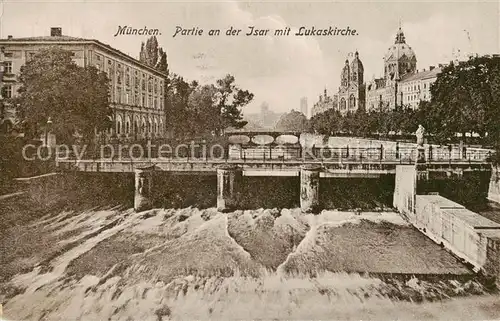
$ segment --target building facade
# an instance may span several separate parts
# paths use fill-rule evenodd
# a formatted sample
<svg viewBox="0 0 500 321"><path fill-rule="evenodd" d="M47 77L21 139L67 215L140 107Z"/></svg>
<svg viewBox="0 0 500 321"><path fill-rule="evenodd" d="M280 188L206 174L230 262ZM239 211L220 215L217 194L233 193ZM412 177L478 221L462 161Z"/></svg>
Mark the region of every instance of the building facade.
<svg viewBox="0 0 500 321"><path fill-rule="evenodd" d="M394 44L388 50L384 57L384 78L375 78L366 83L366 107L367 111L376 110L391 110L401 105L400 82L408 75L414 74L417 69L417 61L416 56L412 48L407 43L403 31L399 28Z"/></svg>
<svg viewBox="0 0 500 321"><path fill-rule="evenodd" d="M165 125L165 111L164 100L166 75L111 47L96 40L70 37L62 35L62 28L51 28L50 36L22 38L14 38L10 36L6 39L0 40L0 47L2 51L3 69L2 86L3 98L7 99L15 96L20 87L19 78L21 67L25 64L41 49L53 46L57 46L72 52L75 63L81 67L94 66L99 70L105 72L110 80L110 96L109 100L113 111L114 127L108 131L108 136L116 134L120 139L134 139L164 137L166 132ZM4 117L5 121L15 122L14 106L6 106L4 114L11 115L9 120Z"/></svg>
<svg viewBox="0 0 500 321"><path fill-rule="evenodd" d="M429 70L424 70L408 75L401 80L398 93L402 105L413 109L417 109L421 101L430 101L431 97L430 87L436 80L438 75L441 71L443 66L441 65L437 68L431 66Z"/></svg>
<svg viewBox="0 0 500 321"><path fill-rule="evenodd" d="M364 67L359 57L359 53L356 51L354 58L351 62L347 59L341 73L341 84L338 91L338 109L342 115L350 112L354 112L358 110L365 110L365 96L364 73Z"/></svg>
<svg viewBox="0 0 500 321"><path fill-rule="evenodd" d="M325 88L323 95L319 95L319 97L318 102L315 103L312 109L311 113L311 117L324 112L330 109L337 109L338 103L338 95L328 96L327 91Z"/></svg>

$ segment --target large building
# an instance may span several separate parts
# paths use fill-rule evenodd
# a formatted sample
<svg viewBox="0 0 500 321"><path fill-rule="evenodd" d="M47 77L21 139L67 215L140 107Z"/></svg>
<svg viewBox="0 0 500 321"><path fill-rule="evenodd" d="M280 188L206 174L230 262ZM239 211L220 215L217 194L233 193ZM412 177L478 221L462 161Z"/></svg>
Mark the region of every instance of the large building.
<svg viewBox="0 0 500 321"><path fill-rule="evenodd" d="M421 101L430 101L431 97L430 87L436 80L438 75L441 71L443 66L440 64L438 68L431 66L429 70L418 71L412 74L408 74L402 79L398 88L399 101L403 106L412 108L413 109L417 109Z"/></svg>
<svg viewBox="0 0 500 321"><path fill-rule="evenodd" d="M350 63L347 58L341 73L341 84L338 91L338 109L342 115L350 112L354 112L358 110L365 110L365 96L364 73L364 67L359 57L359 53L356 51L354 58Z"/></svg>
<svg viewBox="0 0 500 321"><path fill-rule="evenodd" d="M322 113L330 109L336 109L338 104L338 97L337 95L333 95L333 97L329 96L328 97L327 90L325 89L323 94L319 96L318 102L315 103L312 109L311 116Z"/></svg>
<svg viewBox="0 0 500 321"><path fill-rule="evenodd" d="M136 139L148 137L163 137L166 132L165 128L164 83L167 76L116 49L97 40L71 37L62 35L62 28L51 28L50 36L15 38L11 36L0 41L1 54L0 61L3 61L4 70L2 78L3 98L7 99L15 96L20 86L18 77L22 66L31 59L40 49L52 46L58 46L73 53L74 61L80 66L94 66L100 70L106 72L110 82L110 103L113 110L114 127L109 131L108 135L116 134L119 138L128 139ZM4 122L15 123L15 118L12 106L7 106L3 112Z"/></svg>
<svg viewBox="0 0 500 321"><path fill-rule="evenodd" d="M407 43L403 31L399 28L394 44L388 50L384 58L384 78L373 79L366 84L366 106L368 111L373 110L392 110L397 106L401 106L401 102L400 87L400 83L407 75L415 73L417 69L417 61L416 56L412 48Z"/></svg>

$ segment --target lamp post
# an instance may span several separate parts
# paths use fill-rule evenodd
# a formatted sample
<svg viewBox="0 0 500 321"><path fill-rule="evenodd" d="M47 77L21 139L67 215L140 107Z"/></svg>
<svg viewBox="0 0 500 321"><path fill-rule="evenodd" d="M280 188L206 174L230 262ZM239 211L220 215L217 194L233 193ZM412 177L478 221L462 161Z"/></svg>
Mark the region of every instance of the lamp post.
<svg viewBox="0 0 500 321"><path fill-rule="evenodd" d="M48 117L48 118L45 129L45 146L48 147L48 136L50 128L52 124L52 122L51 117Z"/></svg>

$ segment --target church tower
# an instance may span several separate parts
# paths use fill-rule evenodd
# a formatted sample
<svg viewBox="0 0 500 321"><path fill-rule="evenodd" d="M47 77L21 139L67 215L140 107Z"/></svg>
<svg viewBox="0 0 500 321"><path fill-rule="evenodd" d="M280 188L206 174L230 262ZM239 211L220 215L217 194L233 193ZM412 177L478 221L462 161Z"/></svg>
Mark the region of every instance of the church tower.
<svg viewBox="0 0 500 321"><path fill-rule="evenodd" d="M341 86L339 87L338 98L338 110L343 114L350 112L354 112L359 109L364 109L365 101L364 76L364 67L359 57L359 53L356 51L353 59L350 63L347 58L341 74Z"/></svg>
<svg viewBox="0 0 500 321"><path fill-rule="evenodd" d="M363 65L360 59L359 58L359 54L356 50L355 55L355 57L351 63L350 68L350 82L357 85L362 85L364 81L363 78L364 70Z"/></svg>

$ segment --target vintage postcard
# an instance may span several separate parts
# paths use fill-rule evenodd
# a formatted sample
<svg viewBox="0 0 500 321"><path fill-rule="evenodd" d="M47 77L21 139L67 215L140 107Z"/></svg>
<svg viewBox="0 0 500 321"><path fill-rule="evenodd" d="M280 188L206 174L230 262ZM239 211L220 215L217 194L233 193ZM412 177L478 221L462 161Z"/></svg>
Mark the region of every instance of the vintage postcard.
<svg viewBox="0 0 500 321"><path fill-rule="evenodd" d="M0 320L489 320L500 320L500 5L498 1L273 1L184 1L0 0Z"/></svg>

